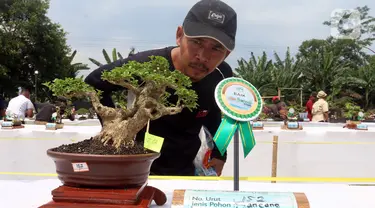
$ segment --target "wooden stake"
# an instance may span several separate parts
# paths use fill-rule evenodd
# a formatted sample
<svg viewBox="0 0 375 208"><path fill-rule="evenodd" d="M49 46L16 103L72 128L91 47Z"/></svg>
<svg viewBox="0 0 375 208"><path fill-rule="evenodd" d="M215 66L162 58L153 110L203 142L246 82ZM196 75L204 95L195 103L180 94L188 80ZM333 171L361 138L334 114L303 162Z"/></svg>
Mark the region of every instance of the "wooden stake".
<svg viewBox="0 0 375 208"><path fill-rule="evenodd" d="M148 120L147 126L146 129L147 134L149 131L150 120Z"/></svg>
<svg viewBox="0 0 375 208"><path fill-rule="evenodd" d="M278 154L278 136L273 136L273 143L272 160L272 173L271 171L272 177L276 177L277 175L277 166L278 162L277 164ZM271 181L271 183L276 183L276 181Z"/></svg>

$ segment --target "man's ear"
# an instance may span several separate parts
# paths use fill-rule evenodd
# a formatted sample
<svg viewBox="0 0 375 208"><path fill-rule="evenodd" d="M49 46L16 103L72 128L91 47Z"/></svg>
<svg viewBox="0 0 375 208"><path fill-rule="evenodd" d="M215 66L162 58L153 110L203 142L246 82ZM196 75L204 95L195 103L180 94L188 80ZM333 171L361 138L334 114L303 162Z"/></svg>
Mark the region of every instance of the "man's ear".
<svg viewBox="0 0 375 208"><path fill-rule="evenodd" d="M226 53L225 59L230 55L231 51L227 50Z"/></svg>
<svg viewBox="0 0 375 208"><path fill-rule="evenodd" d="M181 45L182 39L184 35L183 29L182 26L180 26L177 28L176 37L176 43L179 47Z"/></svg>

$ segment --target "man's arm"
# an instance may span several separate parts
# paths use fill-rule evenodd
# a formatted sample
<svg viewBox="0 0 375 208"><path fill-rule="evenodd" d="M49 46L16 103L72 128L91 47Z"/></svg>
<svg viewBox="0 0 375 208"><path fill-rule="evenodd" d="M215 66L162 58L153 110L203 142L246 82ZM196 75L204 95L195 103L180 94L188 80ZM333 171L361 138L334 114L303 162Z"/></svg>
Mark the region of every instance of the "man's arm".
<svg viewBox="0 0 375 208"><path fill-rule="evenodd" d="M215 135L217 130L221 123L222 116L221 111L215 102L214 101L212 109L207 116L204 121L203 124L209 131L214 138ZM219 70L212 73L217 73L218 79L222 79L230 77L233 77L233 72L230 66L225 62L223 62L218 68L220 69ZM216 158L226 162L227 154L226 150L222 156L215 143L214 149L212 151L212 155L211 153L212 158ZM214 96L213 94L211 95L207 95L210 96Z"/></svg>
<svg viewBox="0 0 375 208"><path fill-rule="evenodd" d="M324 119L324 121L328 122L329 118L329 113L328 115L329 111L328 104L327 102L324 102L323 107L322 105L324 116L325 121Z"/></svg>
<svg viewBox="0 0 375 208"><path fill-rule="evenodd" d="M34 105L33 104L29 99L27 102L26 108L26 112L25 113L27 117L32 118L34 114L33 112L35 109Z"/></svg>
<svg viewBox="0 0 375 208"><path fill-rule="evenodd" d="M219 126L221 122L221 114L220 110L216 110L216 108L214 112L210 112L205 119L204 124L204 125L208 130L211 134L213 138L214 137ZM227 157L227 153L225 150L225 152L222 156L221 154L217 147L215 141L214 144L214 149L213 149L210 157L219 159L225 162L226 162Z"/></svg>

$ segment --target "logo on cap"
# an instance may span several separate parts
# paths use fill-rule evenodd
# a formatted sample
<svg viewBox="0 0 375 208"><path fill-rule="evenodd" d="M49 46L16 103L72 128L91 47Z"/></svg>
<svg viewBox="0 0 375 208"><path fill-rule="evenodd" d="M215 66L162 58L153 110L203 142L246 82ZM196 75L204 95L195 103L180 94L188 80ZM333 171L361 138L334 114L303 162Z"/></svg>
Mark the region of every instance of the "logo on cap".
<svg viewBox="0 0 375 208"><path fill-rule="evenodd" d="M212 11L210 11L209 14L208 19L218 22L222 24L223 24L225 19L225 15L221 13Z"/></svg>

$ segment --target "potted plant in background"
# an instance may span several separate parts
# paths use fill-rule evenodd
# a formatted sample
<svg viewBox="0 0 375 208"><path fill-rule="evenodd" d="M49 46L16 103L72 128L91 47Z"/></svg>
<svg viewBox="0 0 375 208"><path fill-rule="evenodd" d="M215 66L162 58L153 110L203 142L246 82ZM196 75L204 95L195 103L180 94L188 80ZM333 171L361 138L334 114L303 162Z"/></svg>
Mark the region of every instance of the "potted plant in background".
<svg viewBox="0 0 375 208"><path fill-rule="evenodd" d="M12 114L8 113L4 118L4 121L1 123L2 129L13 129L24 128L23 124L23 120L17 115L16 114Z"/></svg>
<svg viewBox="0 0 375 208"><path fill-rule="evenodd" d="M48 123L48 122L45 123L47 131L48 130L53 130L62 129L64 125L62 121L61 112L60 113L61 109L60 106L56 106L55 108L55 112L52 115L52 119L51 117L52 123ZM44 123L43 121L42 123Z"/></svg>
<svg viewBox="0 0 375 208"><path fill-rule="evenodd" d="M81 116L77 119L80 120L86 120L89 113L90 113L88 109L82 108L81 108L76 111L76 115Z"/></svg>
<svg viewBox="0 0 375 208"><path fill-rule="evenodd" d="M135 141L136 134L145 127L150 120L154 120L163 116L176 114L181 112L183 108L196 109L197 96L194 90L189 89L191 82L189 78L178 71L170 71L168 62L164 57L151 56L149 62L140 63L131 61L121 67L102 72L102 79L131 91L135 94L136 98L129 109L124 106L114 108L103 106L100 102L100 92L88 85L80 78L56 79L45 84L55 95L70 98L89 97L95 112L102 118L103 126L99 134L79 142L48 149L47 154L54 160L58 177L66 187L96 187L107 188L120 187L122 191L127 187L143 187L147 182L152 162L159 157L159 153L144 148L144 144ZM177 99L177 103L170 103L171 90L172 88Z"/></svg>
<svg viewBox="0 0 375 208"><path fill-rule="evenodd" d="M358 106L350 102L348 102L345 104L344 115L346 119L346 124L347 125L343 126L349 129L366 129L368 128L364 125L361 125L361 121L364 120L364 115L362 109Z"/></svg>

